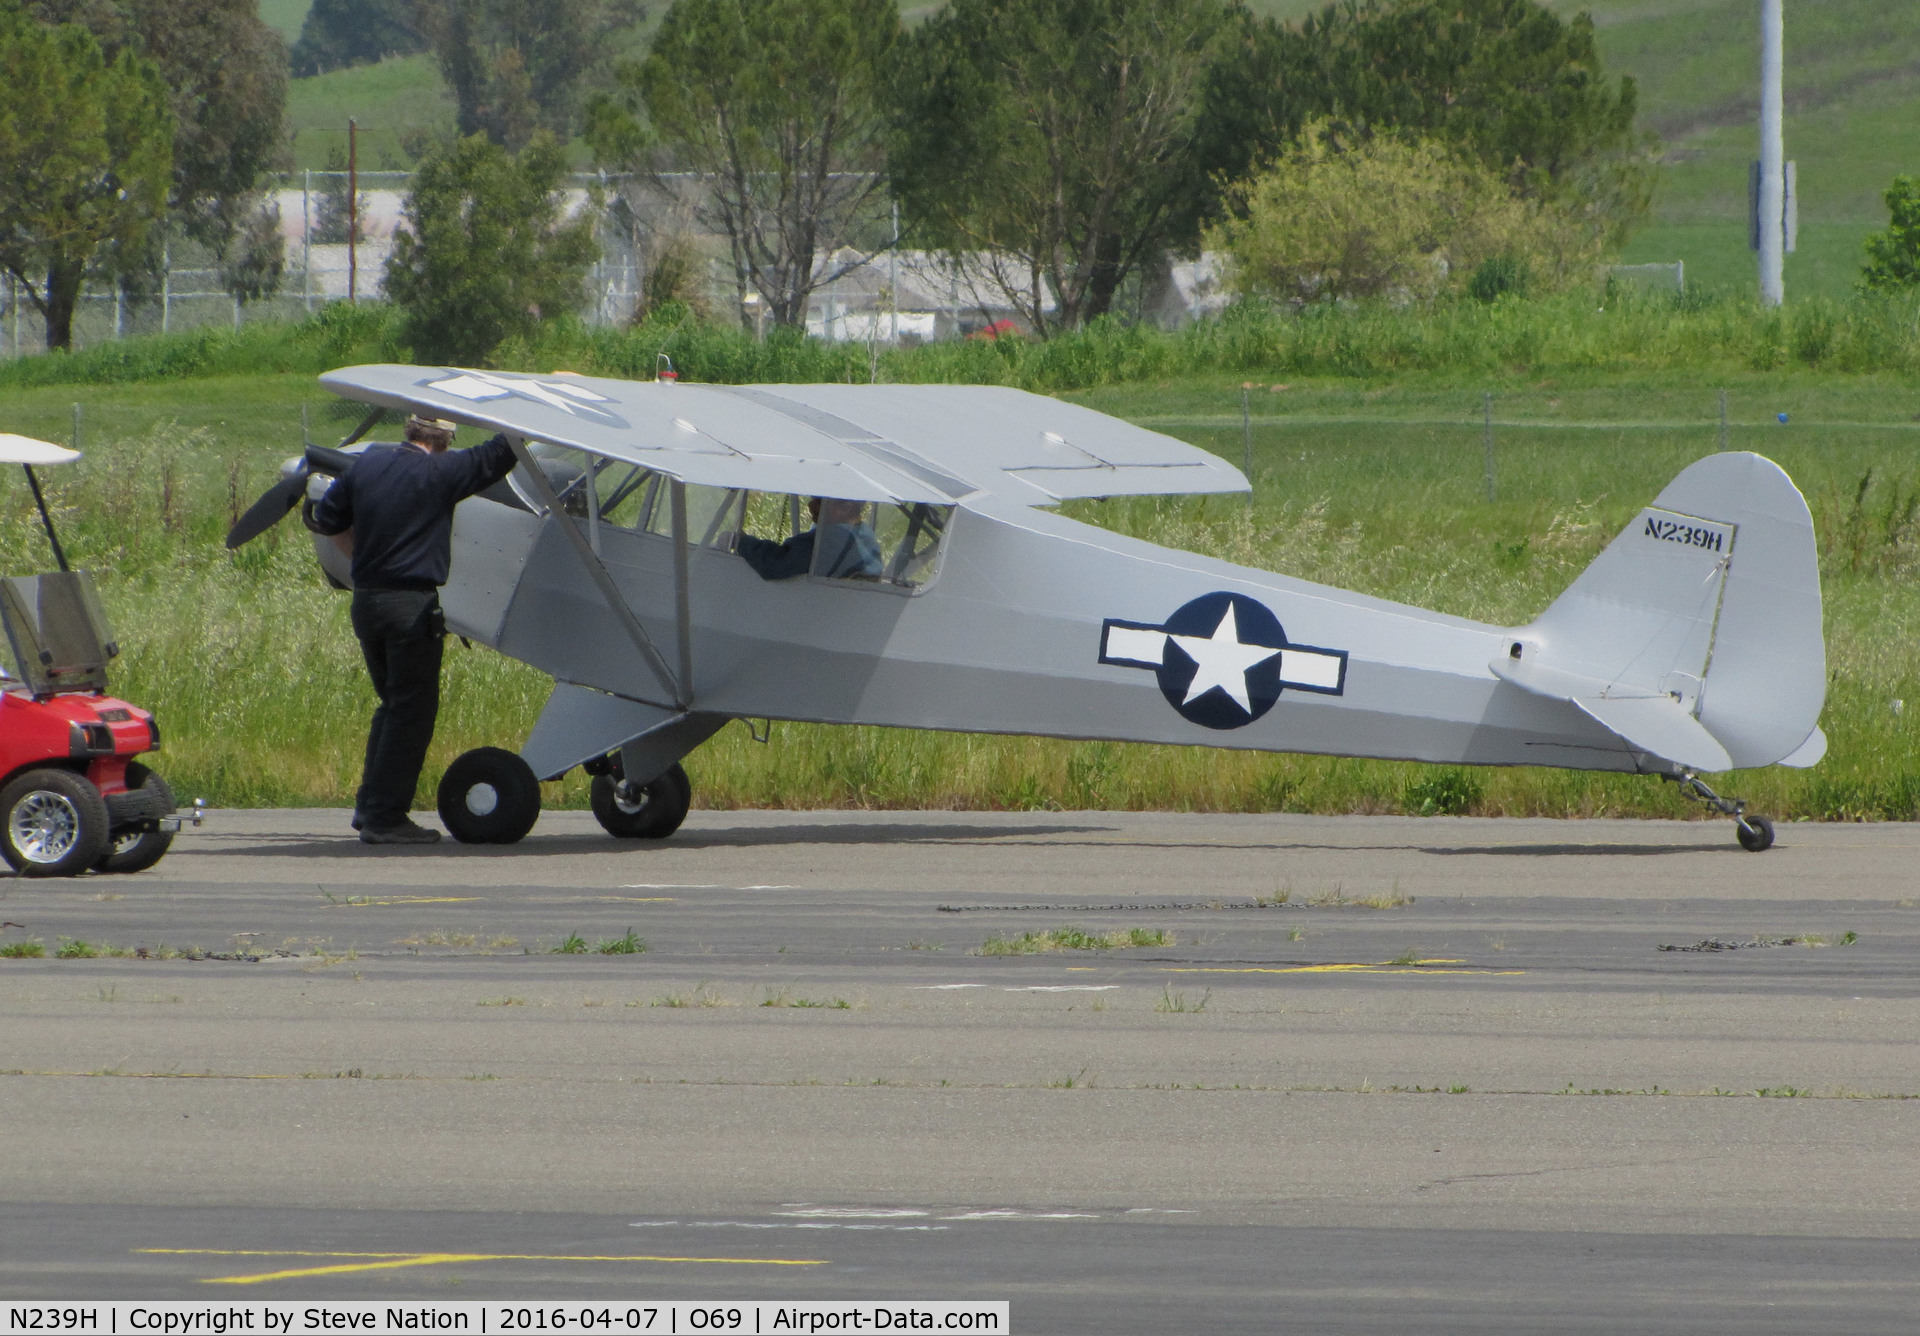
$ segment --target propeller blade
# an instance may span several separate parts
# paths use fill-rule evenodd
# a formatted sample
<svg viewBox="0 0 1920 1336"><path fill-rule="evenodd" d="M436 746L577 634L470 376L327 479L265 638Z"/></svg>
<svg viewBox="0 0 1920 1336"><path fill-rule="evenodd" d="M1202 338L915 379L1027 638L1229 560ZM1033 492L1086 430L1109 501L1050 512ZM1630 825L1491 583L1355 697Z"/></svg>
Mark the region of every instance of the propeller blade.
<svg viewBox="0 0 1920 1336"><path fill-rule="evenodd" d="M339 476L359 457L344 450L310 444L304 450L305 461L309 471Z"/></svg>
<svg viewBox="0 0 1920 1336"><path fill-rule="evenodd" d="M258 536L278 522L298 503L304 494L308 475L304 469L282 479L264 493L235 523L225 540L227 549L233 550Z"/></svg>

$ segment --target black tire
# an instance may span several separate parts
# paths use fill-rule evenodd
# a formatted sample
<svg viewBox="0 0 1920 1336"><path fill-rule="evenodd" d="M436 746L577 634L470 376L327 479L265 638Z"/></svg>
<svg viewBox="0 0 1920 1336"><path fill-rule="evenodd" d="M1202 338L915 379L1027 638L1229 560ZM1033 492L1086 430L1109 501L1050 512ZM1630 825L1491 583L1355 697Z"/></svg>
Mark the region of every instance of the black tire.
<svg viewBox="0 0 1920 1336"><path fill-rule="evenodd" d="M105 852L92 864L97 871L120 874L135 873L152 868L169 850L175 836L170 832L129 830L110 832ZM140 762L128 762L125 781L129 790L150 789L158 794L167 810L172 811L175 805L170 789L163 779Z"/></svg>
<svg viewBox="0 0 1920 1336"><path fill-rule="evenodd" d="M1736 823L1736 837L1741 847L1750 852L1763 852L1773 845L1775 836L1773 825L1768 818L1760 816L1741 816Z"/></svg>
<svg viewBox="0 0 1920 1336"><path fill-rule="evenodd" d="M107 848L109 831L105 802L97 788L84 777L62 769L46 768L25 772L0 789L0 854L21 876L72 876L92 866Z"/></svg>
<svg viewBox="0 0 1920 1336"><path fill-rule="evenodd" d="M613 774L594 775L590 788L590 802L595 817L606 831L617 838L663 839L673 834L683 822L691 806L691 783L682 767L676 763L654 780L640 788L637 802L622 800L618 790L621 778L617 763Z"/></svg>
<svg viewBox="0 0 1920 1336"><path fill-rule="evenodd" d="M539 781L519 754L496 747L481 747L462 754L447 769L437 790L437 810L450 835L464 843L513 844L528 835L539 817L541 801Z"/></svg>

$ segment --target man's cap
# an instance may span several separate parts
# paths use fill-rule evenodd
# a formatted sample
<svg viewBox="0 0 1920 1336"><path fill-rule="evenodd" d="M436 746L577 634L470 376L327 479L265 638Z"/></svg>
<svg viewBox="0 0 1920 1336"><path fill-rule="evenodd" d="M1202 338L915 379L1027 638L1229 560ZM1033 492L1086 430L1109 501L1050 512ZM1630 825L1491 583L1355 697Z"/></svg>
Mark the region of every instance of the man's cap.
<svg viewBox="0 0 1920 1336"><path fill-rule="evenodd" d="M457 428L457 424L451 420L427 418L416 414L408 417L405 426L405 431L435 431L453 434Z"/></svg>

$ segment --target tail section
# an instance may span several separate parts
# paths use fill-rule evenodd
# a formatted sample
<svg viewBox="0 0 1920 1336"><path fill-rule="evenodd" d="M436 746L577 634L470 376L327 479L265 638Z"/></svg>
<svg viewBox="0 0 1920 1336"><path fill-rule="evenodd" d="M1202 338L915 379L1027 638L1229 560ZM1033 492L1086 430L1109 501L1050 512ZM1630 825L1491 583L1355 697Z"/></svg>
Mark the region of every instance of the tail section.
<svg viewBox="0 0 1920 1336"><path fill-rule="evenodd" d="M1508 656L1491 664L1494 673L1535 694L1571 701L1637 749L1690 769L1715 770L1780 763L1811 766L1826 748L1817 726L1826 679L1817 559L1810 513L1800 492L1777 464L1745 452L1713 455L1687 468L1627 527L1535 623L1519 631Z"/></svg>

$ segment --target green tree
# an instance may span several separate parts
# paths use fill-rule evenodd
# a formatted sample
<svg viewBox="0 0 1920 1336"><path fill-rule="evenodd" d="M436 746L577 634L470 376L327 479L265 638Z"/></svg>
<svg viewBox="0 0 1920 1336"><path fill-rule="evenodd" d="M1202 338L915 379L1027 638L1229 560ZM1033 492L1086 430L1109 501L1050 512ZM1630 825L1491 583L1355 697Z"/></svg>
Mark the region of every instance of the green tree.
<svg viewBox="0 0 1920 1336"><path fill-rule="evenodd" d="M675 0L645 61L621 67L619 95L597 99L590 113L589 138L603 162L650 172L659 190L676 199L690 192L666 174L691 171L701 179L692 193L693 214L728 237L738 279L761 295L776 326L804 325L811 293L852 266L823 267L817 257L833 254L873 222L883 187L885 118L881 79L902 32L895 0Z"/></svg>
<svg viewBox="0 0 1920 1336"><path fill-rule="evenodd" d="M402 337L420 360L481 366L506 339L531 335L542 320L577 311L586 302L584 276L599 252L594 235L598 200L570 218L564 212L565 153L553 137L540 133L516 156L476 134L424 159L417 169L386 269L386 295L403 310Z"/></svg>
<svg viewBox="0 0 1920 1336"><path fill-rule="evenodd" d="M1526 197L1560 202L1582 209L1596 229L1619 239L1645 213L1652 187L1650 140L1634 128L1638 92L1631 77L1610 83L1604 72L1590 15L1582 13L1564 21L1535 0L1343 0L1293 26L1242 16L1224 59L1209 74L1199 154L1216 181L1238 179L1283 149L1309 119L1325 118L1348 136L1400 129L1447 140L1505 177Z"/></svg>
<svg viewBox="0 0 1920 1336"><path fill-rule="evenodd" d="M65 349L71 346L73 316L83 280L91 273L112 272L125 254L139 251L150 229L165 214L174 127L165 84L155 66L125 50L109 61L90 32L81 26L41 24L8 2L0 5L0 158L0 261L44 319L47 347Z"/></svg>
<svg viewBox="0 0 1920 1336"><path fill-rule="evenodd" d="M1559 288L1591 274L1598 247L1591 231L1559 205L1523 198L1499 175L1437 139L1380 134L1343 149L1322 123L1308 123L1293 147L1230 192L1228 220L1208 230L1207 245L1230 256L1230 282L1239 291L1298 304L1340 299L1428 300L1445 292L1472 291L1483 298L1528 287Z"/></svg>
<svg viewBox="0 0 1920 1336"><path fill-rule="evenodd" d="M535 133L544 129L564 141L574 133L586 90L602 80L621 50L623 35L648 12L640 0L414 0L415 19L455 97L459 135L484 134L495 143L516 150L527 144Z"/></svg>
<svg viewBox="0 0 1920 1336"><path fill-rule="evenodd" d="M288 58L295 77L306 77L345 67L376 63L389 56L414 54L427 48L415 20L414 0L314 0Z"/></svg>
<svg viewBox="0 0 1920 1336"><path fill-rule="evenodd" d="M1865 291L1906 289L1920 286L1920 177L1898 175L1883 196L1890 212L1890 224L1886 230L1870 234L1865 241L1867 259L1858 285Z"/></svg>
<svg viewBox="0 0 1920 1336"><path fill-rule="evenodd" d="M919 235L948 250L984 250L1010 259L991 267L1004 294L1036 329L1072 328L1107 312L1126 277L1193 229L1191 197L1206 185L1194 152L1202 85L1220 43L1229 33L1230 9L1218 0L955 0L911 34L901 63L890 167L896 191ZM1045 309L1049 287L1056 305Z"/></svg>
<svg viewBox="0 0 1920 1336"><path fill-rule="evenodd" d="M223 254L238 234L248 230L261 205L255 193L261 176L285 161L284 118L288 77L286 51L279 34L260 19L257 0L29 0L28 12L48 23L81 23L96 35L109 62L127 49L158 68L169 91L175 126L170 204L176 221L188 234Z"/></svg>

